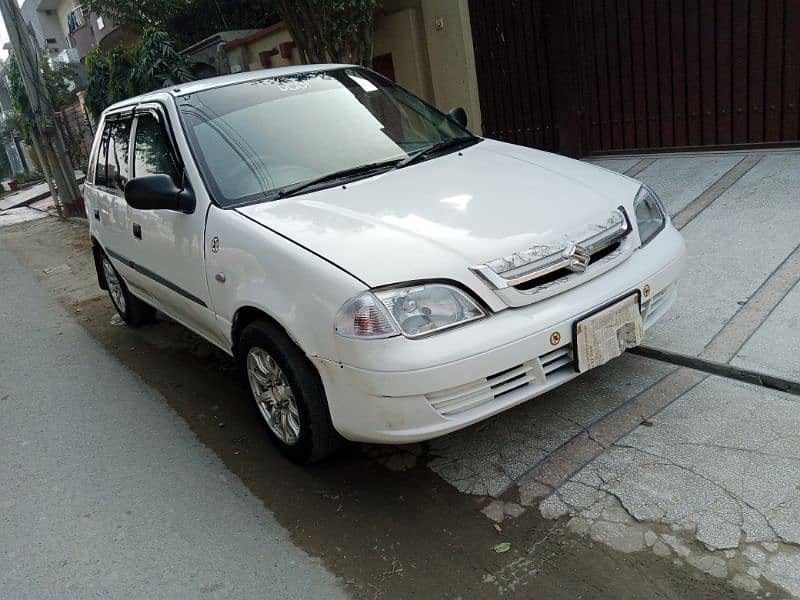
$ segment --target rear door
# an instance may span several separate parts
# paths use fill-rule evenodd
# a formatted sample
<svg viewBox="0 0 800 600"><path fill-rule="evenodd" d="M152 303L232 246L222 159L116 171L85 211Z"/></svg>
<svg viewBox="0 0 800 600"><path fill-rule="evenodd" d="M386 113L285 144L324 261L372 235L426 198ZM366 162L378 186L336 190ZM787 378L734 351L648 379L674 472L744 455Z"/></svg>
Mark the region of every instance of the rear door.
<svg viewBox="0 0 800 600"><path fill-rule="evenodd" d="M103 248L125 280L133 284L133 291L137 292L131 279L135 275L123 259L127 241L128 219L128 207L124 197L124 187L127 182L129 173L128 162L130 136L133 118L130 110L126 113L107 115L105 121L92 176L86 195L89 202L88 216L92 221L92 230Z"/></svg>

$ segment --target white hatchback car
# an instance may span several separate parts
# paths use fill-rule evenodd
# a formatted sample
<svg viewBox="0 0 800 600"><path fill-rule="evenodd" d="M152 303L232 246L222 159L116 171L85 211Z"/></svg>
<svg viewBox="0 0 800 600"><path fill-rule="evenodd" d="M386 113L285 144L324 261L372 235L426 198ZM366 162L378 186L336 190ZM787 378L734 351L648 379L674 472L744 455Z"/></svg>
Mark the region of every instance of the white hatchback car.
<svg viewBox="0 0 800 600"><path fill-rule="evenodd" d="M241 361L257 406L275 442L289 457L305 463L326 456L343 438L380 443L416 442L457 430L546 392L634 346L673 301L686 250L654 192L633 179L561 156L477 137L467 131L463 109L444 115L410 93L369 70L354 66L319 65L261 71L200 81L130 99L106 110L98 127L85 193L99 281L125 322L134 326L153 320L158 309Z"/></svg>

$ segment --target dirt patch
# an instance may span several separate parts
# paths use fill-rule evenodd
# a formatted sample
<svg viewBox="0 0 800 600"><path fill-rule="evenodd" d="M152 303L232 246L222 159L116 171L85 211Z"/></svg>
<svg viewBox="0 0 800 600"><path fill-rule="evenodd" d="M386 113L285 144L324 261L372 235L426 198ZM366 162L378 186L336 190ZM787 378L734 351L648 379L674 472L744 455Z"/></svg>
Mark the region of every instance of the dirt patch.
<svg viewBox="0 0 800 600"><path fill-rule="evenodd" d="M2 242L27 264L86 330L164 397L188 423L200 440L214 451L282 523L297 544L318 557L339 577L354 596L366 598L400 597L481 598L497 596L558 598L752 598L696 571L646 553L622 554L565 532L562 523L542 519L535 509L497 525L480 512L490 500L461 494L425 467L427 449L422 445L392 461L393 450L351 444L331 460L307 469L287 463L272 447L235 365L226 355L177 324L164 320L136 331L116 323L110 301L97 288L84 224L47 219L2 230ZM67 264L70 271L47 277L44 267ZM492 549L500 542L510 542L510 550L500 553Z"/></svg>

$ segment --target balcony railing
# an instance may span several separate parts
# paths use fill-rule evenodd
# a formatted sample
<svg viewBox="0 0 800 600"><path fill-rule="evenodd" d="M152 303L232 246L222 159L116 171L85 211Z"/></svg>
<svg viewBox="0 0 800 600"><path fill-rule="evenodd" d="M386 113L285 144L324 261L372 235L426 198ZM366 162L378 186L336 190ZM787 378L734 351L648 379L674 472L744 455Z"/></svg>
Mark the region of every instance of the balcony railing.
<svg viewBox="0 0 800 600"><path fill-rule="evenodd" d="M67 23L69 34L86 25L89 12L86 8L80 5L68 13L67 18Z"/></svg>

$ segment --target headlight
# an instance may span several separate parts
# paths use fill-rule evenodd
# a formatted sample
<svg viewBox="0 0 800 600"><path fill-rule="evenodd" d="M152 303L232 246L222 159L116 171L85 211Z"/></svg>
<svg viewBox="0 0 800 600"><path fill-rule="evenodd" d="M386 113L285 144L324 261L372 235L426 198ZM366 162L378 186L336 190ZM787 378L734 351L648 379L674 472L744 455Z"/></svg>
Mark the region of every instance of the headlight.
<svg viewBox="0 0 800 600"><path fill-rule="evenodd" d="M336 316L335 328L337 333L345 337L367 339L386 338L402 334L410 338L416 338L474 320L487 316L482 308L464 292L451 285L431 283L364 293L346 302Z"/></svg>
<svg viewBox="0 0 800 600"><path fill-rule="evenodd" d="M642 247L651 240L664 228L666 221L666 212L660 200L654 192L647 186L643 185L638 192L634 202L634 209Z"/></svg>

